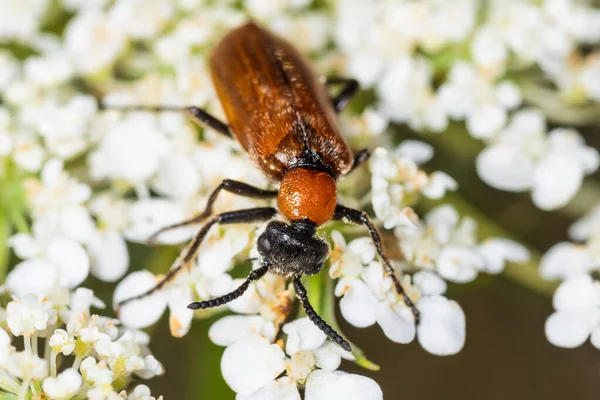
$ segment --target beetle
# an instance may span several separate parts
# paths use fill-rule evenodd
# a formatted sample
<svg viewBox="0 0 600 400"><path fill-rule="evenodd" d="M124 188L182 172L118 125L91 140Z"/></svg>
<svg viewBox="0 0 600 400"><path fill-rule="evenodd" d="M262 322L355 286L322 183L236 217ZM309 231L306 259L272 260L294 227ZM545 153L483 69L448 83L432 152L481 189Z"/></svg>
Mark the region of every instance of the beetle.
<svg viewBox="0 0 600 400"><path fill-rule="evenodd" d="M239 141L257 167L275 184L279 184L279 190L264 190L235 180L225 179L210 195L204 212L183 222L165 227L154 234L150 241L167 230L206 221L189 245L182 257L157 285L146 292L123 301L119 305L147 296L163 287L184 267L190 265L196 257L201 243L212 226L239 223L270 222L257 241L258 252L262 258L262 266L250 272L245 282L228 294L209 300L191 303L188 307L195 310L215 307L228 303L241 296L253 282L270 272L292 279L295 291L309 319L332 340L346 350L351 351L351 345L318 315L311 305L301 279L302 275L313 275L320 272L329 256L330 248L327 242L315 235L319 227L331 220L365 225L368 229L378 256L404 302L411 310L418 325L419 312L395 275L378 230L366 212L346 207L337 203L336 182L369 159L369 151L364 149L354 154L342 135L336 122L336 114L342 111L360 87L355 79L333 78L322 81L303 56L288 42L250 21L226 34L215 47L210 59L210 69L216 91L224 110L228 123L223 122L198 107L126 107L130 109L149 109L157 111L186 111L197 123ZM241 196L260 199L277 199L277 207L261 207L232 211L213 215L212 208L222 190ZM336 96L330 97L327 88L334 85L343 87ZM285 220L277 219L280 214Z"/></svg>

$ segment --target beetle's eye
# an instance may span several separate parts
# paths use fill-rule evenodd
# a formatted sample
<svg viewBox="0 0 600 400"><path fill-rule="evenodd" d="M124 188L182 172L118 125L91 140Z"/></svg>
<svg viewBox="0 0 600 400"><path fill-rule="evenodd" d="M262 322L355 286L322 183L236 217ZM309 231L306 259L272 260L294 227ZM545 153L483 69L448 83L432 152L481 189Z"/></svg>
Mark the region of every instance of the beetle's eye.
<svg viewBox="0 0 600 400"><path fill-rule="evenodd" d="M263 252L264 251L266 252L270 250L271 248L271 244L268 238L264 235L263 235L258 238L257 244L259 252Z"/></svg>

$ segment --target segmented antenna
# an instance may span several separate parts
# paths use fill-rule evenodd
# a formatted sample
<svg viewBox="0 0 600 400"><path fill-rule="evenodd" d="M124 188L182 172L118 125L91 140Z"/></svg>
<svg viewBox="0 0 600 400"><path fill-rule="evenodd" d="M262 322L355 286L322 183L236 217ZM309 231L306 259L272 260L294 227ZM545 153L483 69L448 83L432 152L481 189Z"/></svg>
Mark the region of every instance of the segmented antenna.
<svg viewBox="0 0 600 400"><path fill-rule="evenodd" d="M195 302L188 305L188 308L194 310L211 308L219 306L230 302L234 300L243 295L245 291L249 288L250 283L259 279L265 275L268 271L269 266L267 264L255 270L251 271L246 281L239 286L238 288L231 292L222 296L209 300L199 302Z"/></svg>
<svg viewBox="0 0 600 400"><path fill-rule="evenodd" d="M294 286L297 296L302 303L306 314L309 319L324 333L332 340L339 345L346 351L351 352L351 345L318 315L310 303L307 294L305 287L302 284L299 277L294 277Z"/></svg>

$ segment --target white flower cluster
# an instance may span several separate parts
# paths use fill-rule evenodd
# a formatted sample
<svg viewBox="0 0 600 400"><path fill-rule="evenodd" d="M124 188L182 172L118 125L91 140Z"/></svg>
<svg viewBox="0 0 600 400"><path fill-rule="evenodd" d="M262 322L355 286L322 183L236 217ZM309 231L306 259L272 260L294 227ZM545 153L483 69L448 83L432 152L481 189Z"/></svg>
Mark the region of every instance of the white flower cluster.
<svg viewBox="0 0 600 400"><path fill-rule="evenodd" d="M543 256L540 267L542 276L547 279L559 279L563 280L554 295L553 304L556 311L546 320L546 336L551 343L557 346L569 348L580 346L589 339L595 347L600 348L600 283L595 275L600 268L600 205L598 205L585 216L571 226L569 233L571 238L578 243L568 242L562 242L555 245Z"/></svg>
<svg viewBox="0 0 600 400"><path fill-rule="evenodd" d="M79 396L94 400L115 399L153 399L147 386L141 384L128 394L123 389L133 374L146 379L163 373L162 365L149 353L147 346L150 338L144 333L121 329L117 320L90 313L90 307L104 308L104 304L89 289L79 288L73 292L55 287L54 291L45 296L31 294L15 295L2 311L3 319L0 331L0 387L3 392L12 394L20 399L31 398L68 399ZM18 352L12 344L19 336L23 339L24 349Z"/></svg>
<svg viewBox="0 0 600 400"><path fill-rule="evenodd" d="M347 74L356 77L364 87L373 87L377 94L377 111L394 121L408 124L413 130L441 132L447 128L449 120L465 121L467 131L475 138L483 140L488 146L477 159L477 171L482 180L498 189L510 191L532 191L533 202L541 209L550 210L564 206L579 190L584 176L598 169L598 152L586 145L574 129L555 129L547 135L542 104L563 104L548 110L549 117L561 121L561 109L599 102L600 52L587 53L580 48L600 43L600 11L580 1L559 0L529 1L490 1L482 11L483 3L470 0L446 2L434 0L419 2L405 1L372 3L341 0L337 5L337 23L334 34L336 43L346 56L344 69ZM541 69L558 90L531 90L531 79L525 83L511 77L536 68ZM535 97L542 110L516 111L525 96L529 99Z"/></svg>

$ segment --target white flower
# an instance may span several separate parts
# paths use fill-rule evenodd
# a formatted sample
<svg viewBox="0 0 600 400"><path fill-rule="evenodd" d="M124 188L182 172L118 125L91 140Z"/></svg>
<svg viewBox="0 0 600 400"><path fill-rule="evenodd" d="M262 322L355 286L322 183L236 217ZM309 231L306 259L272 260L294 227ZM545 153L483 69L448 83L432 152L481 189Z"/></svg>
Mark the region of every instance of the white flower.
<svg viewBox="0 0 600 400"><path fill-rule="evenodd" d="M152 396L151 397L151 392L147 385L139 385L137 386L136 386L132 393L127 397L127 400L156 400L156 398ZM159 399L159 400L162 399L162 395Z"/></svg>
<svg viewBox="0 0 600 400"><path fill-rule="evenodd" d="M376 382L369 378L353 374L349 374L339 371L330 372L326 371L315 371L307 378L305 395L307 400L323 400L336 398L343 399L363 399L376 400L383 399L383 394Z"/></svg>
<svg viewBox="0 0 600 400"><path fill-rule="evenodd" d="M41 173L40 180L30 179L25 182L27 197L33 209L33 216L38 217L46 217L51 214L59 217L66 232L73 232L69 228L78 230L75 240L82 241L81 236L89 233L93 227L87 211L80 206L90 198L91 190L89 186L70 176L68 172L64 170L64 164L62 160L56 159L50 159L45 163ZM75 227L70 227L71 224L81 226Z"/></svg>
<svg viewBox="0 0 600 400"><path fill-rule="evenodd" d="M53 222L46 220L39 220L34 223L34 236L21 233L14 236L10 239L10 243L18 256L27 260L18 264L9 274L7 278L7 285L15 294L47 294L54 289L57 283L66 288L72 288L80 284L88 276L90 261L84 249L76 242L62 235ZM35 275L37 279L29 279Z"/></svg>
<svg viewBox="0 0 600 400"><path fill-rule="evenodd" d="M130 37L138 39L148 39L156 35L170 19L174 12L174 8L172 4L166 1L159 1L150 3L140 0L133 0L135 1L117 2L111 9L109 15L110 21L114 24L115 28L123 32Z"/></svg>
<svg viewBox="0 0 600 400"><path fill-rule="evenodd" d="M562 207L576 194L580 187L584 176L596 170L599 164L598 151L585 145L583 139L576 131L569 129L554 129L546 136L544 118L539 111L525 110L516 113L510 124L496 139L494 143L479 154L476 164L479 176L487 183L496 188L509 191L521 191L532 190L532 201L541 209L550 210Z"/></svg>
<svg viewBox="0 0 600 400"><path fill-rule="evenodd" d="M24 64L24 71L26 79L30 82L43 87L52 87L64 83L73 76L73 67L70 63L66 55L60 52L55 52L40 56L28 57Z"/></svg>
<svg viewBox="0 0 600 400"><path fill-rule="evenodd" d="M56 353L61 353L68 356L74 351L76 344L75 338L71 335L64 329L57 329L54 333L50 338L48 343Z"/></svg>
<svg viewBox="0 0 600 400"><path fill-rule="evenodd" d="M422 347L431 353L438 355L449 355L458 353L464 345L466 334L466 327L465 316L463 311L459 304L442 296L434 295L420 300L417 305L421 314L421 319L418 329L418 340Z"/></svg>
<svg viewBox="0 0 600 400"><path fill-rule="evenodd" d="M134 186L141 186L156 172L161 157L167 154L169 147L168 142L163 133L157 126L155 117L147 113L130 113L120 122L115 125L104 135L98 149L91 155L89 160L92 177L96 179L107 178L117 180L121 180ZM130 151L135 147L136 151Z"/></svg>
<svg viewBox="0 0 600 400"><path fill-rule="evenodd" d="M19 352L13 352L5 366L7 372L18 378L25 380L35 379L40 380L44 379L48 374L48 364L46 360L40 358L36 355L29 351L21 351Z"/></svg>
<svg viewBox="0 0 600 400"><path fill-rule="evenodd" d="M9 86L12 82L13 79L15 79L18 72L19 66L17 61L9 51L4 50L0 52L0 91L4 92Z"/></svg>
<svg viewBox="0 0 600 400"><path fill-rule="evenodd" d="M134 328L145 327L156 323L166 308L167 304L166 294L160 290L150 295L125 305L121 308L119 316L122 321L128 326ZM148 271L138 271L130 274L121 281L117 286L114 293L113 306L115 306L122 301L142 293L152 288L156 285L157 281L153 274Z"/></svg>
<svg viewBox="0 0 600 400"><path fill-rule="evenodd" d="M56 378L50 377L44 380L42 387L45 393L53 399L69 399L79 391L83 383L81 375L74 369L69 368L58 374Z"/></svg>
<svg viewBox="0 0 600 400"><path fill-rule="evenodd" d="M114 373L108 367L106 361L102 361L98 362L94 357L87 357L82 361L80 365L80 369L83 378L86 383L88 383L100 386L109 385L111 384L114 378Z"/></svg>
<svg viewBox="0 0 600 400"><path fill-rule="evenodd" d="M252 333L256 333L271 340L275 340L276 329L272 322L265 320L261 315L230 315L222 318L215 322L211 327L208 334L212 342L221 346L228 346L248 335Z"/></svg>
<svg viewBox="0 0 600 400"><path fill-rule="evenodd" d="M544 254L540 262L540 273L543 278L548 279L567 279L576 277L580 275L588 273L600 266L600 261L587 246L574 244L567 242L562 242L555 245Z"/></svg>
<svg viewBox="0 0 600 400"><path fill-rule="evenodd" d="M267 384L285 370L284 352L276 345L271 344L269 340L257 334L251 333L226 348L221 361L221 368L223 376L228 385L237 393L247 395L259 389Z"/></svg>
<svg viewBox="0 0 600 400"><path fill-rule="evenodd" d="M424 58L413 58L405 56L390 64L388 69L379 82L377 90L381 103L379 108L394 121L408 123L411 128L417 130L427 129L437 132L444 130L447 125L446 114L441 104L434 94L432 87L432 71Z"/></svg>
<svg viewBox="0 0 600 400"><path fill-rule="evenodd" d="M8 303L6 310L6 316L7 324L12 334L16 336L21 336L30 337L38 332L44 331L48 327L57 322L57 312L53 308L53 304L42 296L38 297L30 294L16 298L12 301Z"/></svg>
<svg viewBox="0 0 600 400"><path fill-rule="evenodd" d="M553 304L556 311L546 320L546 336L551 343L557 346L569 348L580 346L591 336L591 342L595 347L600 348L600 284L588 275L579 275L563 282L556 291L553 298Z"/></svg>
<svg viewBox="0 0 600 400"><path fill-rule="evenodd" d="M477 66L486 70L494 76L503 72L508 52L501 33L489 26L483 26L477 30L474 38L471 44L471 52L474 62Z"/></svg>
<svg viewBox="0 0 600 400"><path fill-rule="evenodd" d="M155 233L160 229L166 226L180 222L186 218L184 211L180 203L164 199L143 199L136 202L129 207L127 215L130 224L124 232L124 236L130 241L144 243ZM160 235L157 239L156 243L163 244L174 244L183 242L190 239L199 227L190 227L188 226L167 231Z"/></svg>
<svg viewBox="0 0 600 400"><path fill-rule="evenodd" d="M0 14L0 38L11 40L19 40L26 43L34 38L40 26L43 22L43 17L49 5L45 0L26 0L22 2L15 2L11 0L2 0L0 3L0 9L2 9L2 14Z"/></svg>
<svg viewBox="0 0 600 400"><path fill-rule="evenodd" d="M71 60L74 64L78 72L85 74L92 74L97 72L112 65L123 50L125 46L125 36L121 28L114 23L108 16L98 9L91 8L83 11L70 20L66 27L65 34L65 48Z"/></svg>
<svg viewBox="0 0 600 400"><path fill-rule="evenodd" d="M80 154L88 148L89 144L89 132L92 119L96 114L97 110L97 103L95 99L90 96L77 95L64 104L58 104L53 101L47 101L36 109L37 112L33 123L36 129L44 139L44 143L50 153L62 159L69 159Z"/></svg>
<svg viewBox="0 0 600 400"><path fill-rule="evenodd" d="M449 117L460 120L465 119L469 133L474 137L482 139L494 137L505 125L508 111L519 105L520 101L520 96L515 86L508 81L500 82L497 86L495 81L485 76L471 64L459 61L453 64L447 82L440 86L438 93L439 99Z"/></svg>
<svg viewBox="0 0 600 400"><path fill-rule="evenodd" d="M370 164L372 173L371 184L373 195L371 199L375 213L387 229L400 225L413 227L415 218L412 210L405 208L416 200L416 196L420 193L430 198L439 198L443 196L446 190L455 190L457 186L456 182L446 174L439 172L428 175L418 168L417 162L413 159L423 159L422 150L411 144L411 146L400 146L393 152L389 152L382 148L377 148L371 157Z"/></svg>

